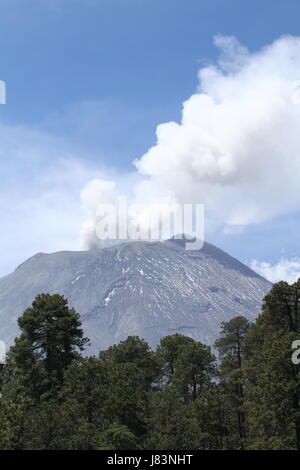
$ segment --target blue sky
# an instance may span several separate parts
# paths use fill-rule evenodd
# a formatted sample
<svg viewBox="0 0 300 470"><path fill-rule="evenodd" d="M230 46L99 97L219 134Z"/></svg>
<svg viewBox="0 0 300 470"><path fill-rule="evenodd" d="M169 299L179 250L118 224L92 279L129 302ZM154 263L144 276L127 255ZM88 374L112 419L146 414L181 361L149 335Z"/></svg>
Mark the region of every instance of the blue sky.
<svg viewBox="0 0 300 470"><path fill-rule="evenodd" d="M182 103L194 93L197 87L197 70L216 60L218 52L212 39L217 34L234 36L252 52L259 50L283 34L300 35L299 17L300 5L296 0L268 0L247 2L224 0L25 0L0 0L0 79L7 83L7 105L0 105L0 168L2 183L0 209L2 224L0 240L2 246L0 275L6 274L35 252L69 249L79 249L78 236L82 219L79 197L81 188L91 179L98 176L104 171L110 175L131 173L132 161L145 153L156 142L155 131L157 125L163 122L180 120ZM282 258L300 258L298 235L300 218L294 208L261 223L251 224L240 233L226 234L222 229L209 233L207 239L246 263L254 260L276 263Z"/></svg>

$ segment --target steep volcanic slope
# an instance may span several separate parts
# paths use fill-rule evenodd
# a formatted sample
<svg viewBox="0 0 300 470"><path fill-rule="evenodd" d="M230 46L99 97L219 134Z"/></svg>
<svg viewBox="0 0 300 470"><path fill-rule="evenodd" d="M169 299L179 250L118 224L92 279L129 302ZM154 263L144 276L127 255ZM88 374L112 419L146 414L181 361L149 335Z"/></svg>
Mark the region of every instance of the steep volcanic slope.
<svg viewBox="0 0 300 470"><path fill-rule="evenodd" d="M60 293L67 297L71 306L81 313L84 329L92 344L90 352L94 353L131 335L137 335L149 341L152 346L156 345L162 336L179 332L211 345L218 334L220 323L238 315L244 315L253 320L260 310L262 298L270 288L271 284L235 259L212 245L205 243L204 248L198 251L186 251L182 242L171 240L162 243L136 242L122 244L101 250L85 252L61 252L50 254L37 254L18 267L12 274L0 279L0 338L11 344L18 331L15 321L25 308L29 306L38 293Z"/></svg>

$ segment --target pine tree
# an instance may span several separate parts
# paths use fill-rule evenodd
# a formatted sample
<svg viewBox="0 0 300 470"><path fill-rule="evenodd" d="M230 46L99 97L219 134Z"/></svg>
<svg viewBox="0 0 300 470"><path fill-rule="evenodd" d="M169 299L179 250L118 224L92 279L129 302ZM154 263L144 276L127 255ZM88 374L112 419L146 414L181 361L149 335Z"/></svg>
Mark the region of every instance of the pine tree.
<svg viewBox="0 0 300 470"><path fill-rule="evenodd" d="M42 294L37 296L33 303L18 320L21 334L8 354L8 367L12 368L13 374L17 374L22 379L22 383L27 394L32 397L38 399L44 394L48 395L62 387L64 372L71 363L79 357L79 352L83 350L88 340L84 338L78 313L68 307L67 299L59 295Z"/></svg>
<svg viewBox="0 0 300 470"><path fill-rule="evenodd" d="M129 336L126 340L122 341L117 345L113 345L106 350L100 352L99 356L100 360L109 361L114 364L131 364L135 365L138 371L139 377L143 382L147 388L149 388L158 375L159 369L159 365L155 353L150 348L148 343L136 336Z"/></svg>
<svg viewBox="0 0 300 470"><path fill-rule="evenodd" d="M65 448L76 450L95 450L105 446L104 432L108 429L113 419L106 410L106 402L111 391L110 384L109 369L105 363L94 357L83 358L79 361L74 361L65 373L64 386L60 394L61 412L64 417L64 430L61 434L61 439L65 441Z"/></svg>
<svg viewBox="0 0 300 470"><path fill-rule="evenodd" d="M110 394L105 406L109 414L115 422L127 427L128 429L136 438L137 445L142 446L147 430L147 420L149 413L149 408L150 394L159 372L159 368L155 354L150 349L148 343L138 337L133 336L101 352L99 356L100 360L107 364L109 371L109 386Z"/></svg>
<svg viewBox="0 0 300 470"><path fill-rule="evenodd" d="M211 352L209 347L188 337L177 334L166 337L162 339L157 349L157 356L162 368L161 385L164 387L172 385L178 390L185 402L191 401L195 401L198 393L205 387L209 385L215 371L215 359Z"/></svg>
<svg viewBox="0 0 300 470"><path fill-rule="evenodd" d="M249 385L247 392L247 404L249 420L249 449L300 449L300 366L292 363L292 344L294 340L299 339L300 329L300 280L290 286L285 281L275 284L269 294L265 297L262 312L247 336L246 343L247 358L246 369Z"/></svg>
<svg viewBox="0 0 300 470"><path fill-rule="evenodd" d="M243 371L244 355L243 349L246 335L250 327L249 321L244 316L238 316L227 322L222 322L221 327L220 337L215 343L216 348L218 349L221 361L219 374L220 376L220 383L219 388L224 400L224 404L226 404L227 416L226 420L231 440L227 440L227 445L232 448L238 448L243 449L245 444L246 432L244 401L244 375Z"/></svg>
<svg viewBox="0 0 300 470"><path fill-rule="evenodd" d="M146 448L158 450L168 450L197 449L199 445L199 431L197 425L197 420L193 412L193 408L192 403L184 403L177 389L173 386L168 386L165 390L153 392L150 409L150 415L148 421L148 432L146 440Z"/></svg>

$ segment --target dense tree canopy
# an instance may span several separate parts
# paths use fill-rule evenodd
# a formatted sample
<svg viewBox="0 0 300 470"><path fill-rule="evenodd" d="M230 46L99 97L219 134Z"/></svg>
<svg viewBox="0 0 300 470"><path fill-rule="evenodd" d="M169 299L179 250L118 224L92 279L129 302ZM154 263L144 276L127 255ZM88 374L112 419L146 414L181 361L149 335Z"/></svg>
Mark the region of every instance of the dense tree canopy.
<svg viewBox="0 0 300 470"><path fill-rule="evenodd" d="M219 337L214 346L218 359L208 346L183 335L175 334L163 338L154 352L143 339L133 336L99 353L99 357L84 356L84 349L87 342L83 335L79 314L69 307L66 299L59 295L40 294L19 320L20 333L0 370L0 449L106 449L119 450L142 449L180 450L185 449L300 449L300 366L292 361L292 342L300 339L300 281L292 285L282 282L275 284L264 300L261 314L253 325L242 315L222 324Z"/></svg>

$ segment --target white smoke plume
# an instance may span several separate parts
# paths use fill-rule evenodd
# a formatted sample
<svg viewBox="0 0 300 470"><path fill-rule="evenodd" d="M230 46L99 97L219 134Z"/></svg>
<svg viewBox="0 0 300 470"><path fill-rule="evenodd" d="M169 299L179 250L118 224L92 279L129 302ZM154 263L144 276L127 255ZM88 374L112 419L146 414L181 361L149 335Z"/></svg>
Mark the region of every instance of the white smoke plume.
<svg viewBox="0 0 300 470"><path fill-rule="evenodd" d="M181 123L171 122L160 124L157 128L157 143L139 159L134 162L136 183L130 189L130 197L133 203L148 204L163 202L172 203L205 203L207 231L223 228L226 232L240 229L250 224L257 224L297 209L299 204L300 174L300 101L295 88L300 77L300 37L283 36L258 52L251 53L234 38L217 36L214 41L220 52L217 63L201 68L199 72L199 84L197 92L184 102ZM80 234L83 247L90 247L97 244L95 211L98 203L109 200L117 194L124 194L115 182L92 181L82 192L82 200L89 216Z"/></svg>

